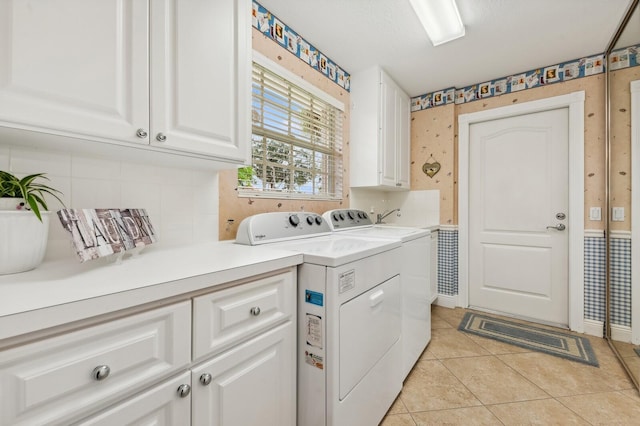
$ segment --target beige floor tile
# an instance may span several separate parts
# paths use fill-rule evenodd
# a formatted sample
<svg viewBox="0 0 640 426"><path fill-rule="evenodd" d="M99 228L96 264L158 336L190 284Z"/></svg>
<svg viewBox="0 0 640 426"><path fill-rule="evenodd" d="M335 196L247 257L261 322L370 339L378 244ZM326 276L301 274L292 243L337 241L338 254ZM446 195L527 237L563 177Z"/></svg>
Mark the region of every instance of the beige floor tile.
<svg viewBox="0 0 640 426"><path fill-rule="evenodd" d="M438 306L432 306L432 318L436 318L440 320L443 320L454 328L458 327L467 310L459 308L449 308Z"/></svg>
<svg viewBox="0 0 640 426"><path fill-rule="evenodd" d="M436 358L431 351L428 348L424 350L419 359L420 360L432 360L436 359Z"/></svg>
<svg viewBox="0 0 640 426"><path fill-rule="evenodd" d="M548 394L516 372L500 360L494 356L485 356L481 357L446 359L441 362L484 404L492 404L550 398Z"/></svg>
<svg viewBox="0 0 640 426"><path fill-rule="evenodd" d="M634 351L635 346L630 343L621 342L616 341L614 344L617 350L620 354L622 357L626 357L637 356Z"/></svg>
<svg viewBox="0 0 640 426"><path fill-rule="evenodd" d="M615 390L609 383L610 380L605 370L595 367L537 352L530 353L499 355L497 357L546 392L555 397Z"/></svg>
<svg viewBox="0 0 640 426"><path fill-rule="evenodd" d="M428 346L428 350L437 358L440 359L488 355L490 353L477 344L463 333L455 329L437 329L432 331L432 336L431 341Z"/></svg>
<svg viewBox="0 0 640 426"><path fill-rule="evenodd" d="M417 426L410 414L388 414L382 421L379 426Z"/></svg>
<svg viewBox="0 0 640 426"><path fill-rule="evenodd" d="M564 425L575 424L640 425L640 395L604 339L580 334L589 339L600 364L598 368L461 332L456 329L467 310L445 308L434 306L432 310L432 340L410 373L399 396L380 425L429 425L518 424ZM558 329L535 324L530 324L536 327ZM640 359L629 356L632 362Z"/></svg>
<svg viewBox="0 0 640 426"><path fill-rule="evenodd" d="M418 426L427 425L462 425L466 426L497 425L501 425L500 421L485 407L468 407L464 408L413 413L413 418Z"/></svg>
<svg viewBox="0 0 640 426"><path fill-rule="evenodd" d="M557 398L560 402L592 424L601 425L636 425L640 423L640 405L637 401L621 392L606 392L583 395L579 395Z"/></svg>
<svg viewBox="0 0 640 426"><path fill-rule="evenodd" d="M636 402L640 404L640 394L638 390L639 389L634 388L633 389L629 389L621 391L620 392L633 399L637 401Z"/></svg>
<svg viewBox="0 0 640 426"><path fill-rule="evenodd" d="M400 396L406 408L411 412L474 406L481 405L480 401L446 368L438 361L423 361L419 367L413 369L404 383Z"/></svg>
<svg viewBox="0 0 640 426"><path fill-rule="evenodd" d="M433 329L448 328L454 328L453 326L443 319L439 317L435 316L432 316L431 323L431 328Z"/></svg>
<svg viewBox="0 0 640 426"><path fill-rule="evenodd" d="M554 399L541 400L518 402L488 406L487 408L505 425L574 425L590 425L584 419Z"/></svg>
<svg viewBox="0 0 640 426"><path fill-rule="evenodd" d="M408 411L404 404L399 396L398 396L388 411L387 414L395 414L408 413Z"/></svg>
<svg viewBox="0 0 640 426"><path fill-rule="evenodd" d="M632 357L623 358L627 366L630 370L631 372L637 380L640 380L640 357L636 356L632 356Z"/></svg>

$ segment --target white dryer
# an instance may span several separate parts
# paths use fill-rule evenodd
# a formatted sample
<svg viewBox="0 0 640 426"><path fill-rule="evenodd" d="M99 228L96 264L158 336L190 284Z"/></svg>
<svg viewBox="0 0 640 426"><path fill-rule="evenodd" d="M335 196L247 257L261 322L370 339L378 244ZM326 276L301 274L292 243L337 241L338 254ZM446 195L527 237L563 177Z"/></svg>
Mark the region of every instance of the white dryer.
<svg viewBox="0 0 640 426"><path fill-rule="evenodd" d="M325 212L322 216L336 234L352 237L384 238L401 242L401 262L400 266L402 305L403 381L413 367L431 339L431 319L430 260L431 244L430 231L426 229L410 227L402 227L386 225L374 225L366 212L354 209L338 209Z"/></svg>
<svg viewBox="0 0 640 426"><path fill-rule="evenodd" d="M402 388L401 305L400 270L401 244L397 240L339 236L332 233L327 222L319 215L312 213L298 213L276 212L252 216L242 221L237 232L236 243L268 246L303 253L303 263L298 268L298 350L297 359L298 387L298 424L306 426L369 426L379 424Z"/></svg>

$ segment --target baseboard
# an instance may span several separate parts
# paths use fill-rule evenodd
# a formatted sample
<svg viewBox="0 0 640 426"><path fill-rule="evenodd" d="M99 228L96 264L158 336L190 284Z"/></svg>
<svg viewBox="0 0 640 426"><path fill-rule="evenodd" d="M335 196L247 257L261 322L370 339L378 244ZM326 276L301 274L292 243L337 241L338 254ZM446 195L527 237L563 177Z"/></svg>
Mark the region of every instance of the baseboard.
<svg viewBox="0 0 640 426"><path fill-rule="evenodd" d="M456 295L451 295L453 296L448 295L438 294L438 296L435 302L436 305L448 308L455 308L457 303L458 296Z"/></svg>
<svg viewBox="0 0 640 426"><path fill-rule="evenodd" d="M600 337L604 337L603 328L605 324L601 321L588 319L584 319L584 333L593 336Z"/></svg>
<svg viewBox="0 0 640 426"><path fill-rule="evenodd" d="M630 327L613 324L611 326L611 339L617 341L628 343L631 343L632 339L632 331Z"/></svg>

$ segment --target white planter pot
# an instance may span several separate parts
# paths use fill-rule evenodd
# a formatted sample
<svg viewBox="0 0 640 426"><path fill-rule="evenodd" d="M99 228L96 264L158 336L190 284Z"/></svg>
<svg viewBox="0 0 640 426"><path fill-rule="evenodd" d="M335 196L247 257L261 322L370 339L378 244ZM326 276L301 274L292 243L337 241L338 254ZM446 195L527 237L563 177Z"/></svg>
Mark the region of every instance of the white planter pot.
<svg viewBox="0 0 640 426"><path fill-rule="evenodd" d="M42 211L42 223L38 219L32 211L10 211L0 211L0 274L9 274L27 271L35 268L42 262L46 250L50 218L50 213Z"/></svg>

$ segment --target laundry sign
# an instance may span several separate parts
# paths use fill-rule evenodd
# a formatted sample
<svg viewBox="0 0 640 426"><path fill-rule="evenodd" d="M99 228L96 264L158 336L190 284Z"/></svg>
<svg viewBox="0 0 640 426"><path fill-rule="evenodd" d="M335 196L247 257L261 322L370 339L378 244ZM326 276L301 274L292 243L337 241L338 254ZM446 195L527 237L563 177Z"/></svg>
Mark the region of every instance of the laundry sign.
<svg viewBox="0 0 640 426"><path fill-rule="evenodd" d="M140 248L153 243L157 241L156 232L145 209L103 209L63 209L56 212L64 229L69 232L78 256L82 262Z"/></svg>

